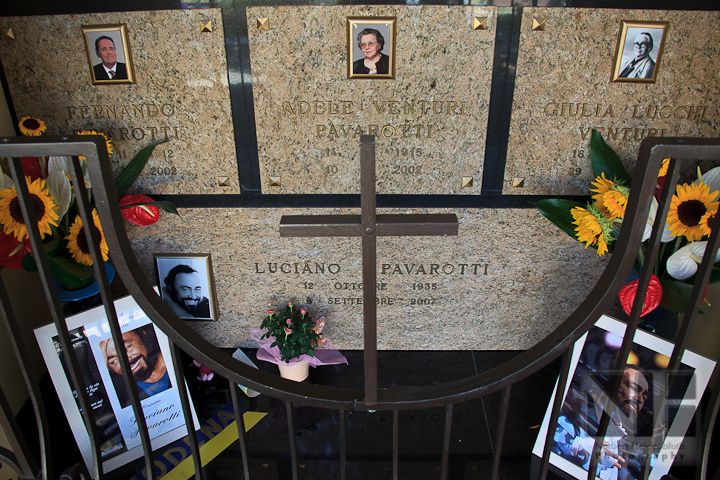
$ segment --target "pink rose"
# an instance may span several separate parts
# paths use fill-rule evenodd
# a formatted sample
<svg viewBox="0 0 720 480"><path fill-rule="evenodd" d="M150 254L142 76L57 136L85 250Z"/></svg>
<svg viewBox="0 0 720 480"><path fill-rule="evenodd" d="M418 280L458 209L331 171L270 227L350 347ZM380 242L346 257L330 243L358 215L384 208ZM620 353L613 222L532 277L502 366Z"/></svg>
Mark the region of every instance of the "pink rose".
<svg viewBox="0 0 720 480"><path fill-rule="evenodd" d="M318 341L319 346L324 347L327 343L327 339L324 338L324 337L320 337L319 336Z"/></svg>
<svg viewBox="0 0 720 480"><path fill-rule="evenodd" d="M286 318L286 325L290 326L292 324L292 320L288 318L287 320Z"/></svg>
<svg viewBox="0 0 720 480"><path fill-rule="evenodd" d="M267 314L271 316L272 314L273 316L274 311L272 309L268 309L267 312Z"/></svg>
<svg viewBox="0 0 720 480"><path fill-rule="evenodd" d="M305 316L307 313L307 309L303 307L303 308L300 309L300 312L302 316Z"/></svg>
<svg viewBox="0 0 720 480"><path fill-rule="evenodd" d="M287 327L285 327L284 330L285 334L288 335L292 334L292 329L291 329Z"/></svg>

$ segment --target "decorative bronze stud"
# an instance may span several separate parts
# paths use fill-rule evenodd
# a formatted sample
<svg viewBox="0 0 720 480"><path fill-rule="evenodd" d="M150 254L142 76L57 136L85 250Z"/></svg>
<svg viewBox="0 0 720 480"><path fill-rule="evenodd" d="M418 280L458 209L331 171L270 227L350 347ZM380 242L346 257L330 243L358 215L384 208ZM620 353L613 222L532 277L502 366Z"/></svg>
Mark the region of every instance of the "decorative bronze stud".
<svg viewBox="0 0 720 480"><path fill-rule="evenodd" d="M7 33L6 31L6 36L12 39L13 40L15 40L15 36L13 31L12 28L8 28Z"/></svg>
<svg viewBox="0 0 720 480"><path fill-rule="evenodd" d="M487 17L473 17L472 28L475 30L487 30Z"/></svg>
<svg viewBox="0 0 720 480"><path fill-rule="evenodd" d="M474 177L470 176L463 176L462 179L462 186L463 188L472 187L474 183Z"/></svg>
<svg viewBox="0 0 720 480"><path fill-rule="evenodd" d="M221 176L217 178L218 182L218 186L223 187L229 187L230 185L229 177L227 176Z"/></svg>
<svg viewBox="0 0 720 480"><path fill-rule="evenodd" d="M545 21L534 16L533 15L532 24L532 30L535 31L544 31L545 29Z"/></svg>
<svg viewBox="0 0 720 480"><path fill-rule="evenodd" d="M210 33L214 31L214 29L213 20L209 20L206 22L200 22L200 31L203 33Z"/></svg>
<svg viewBox="0 0 720 480"><path fill-rule="evenodd" d="M513 177L512 181L512 185L513 187L522 188L524 187L525 178L523 177Z"/></svg>
<svg viewBox="0 0 720 480"><path fill-rule="evenodd" d="M269 18L266 17L256 18L257 25L257 29L262 31L266 31L269 30Z"/></svg>
<svg viewBox="0 0 720 480"><path fill-rule="evenodd" d="M279 176L269 176L269 186L277 187L281 186L281 177Z"/></svg>

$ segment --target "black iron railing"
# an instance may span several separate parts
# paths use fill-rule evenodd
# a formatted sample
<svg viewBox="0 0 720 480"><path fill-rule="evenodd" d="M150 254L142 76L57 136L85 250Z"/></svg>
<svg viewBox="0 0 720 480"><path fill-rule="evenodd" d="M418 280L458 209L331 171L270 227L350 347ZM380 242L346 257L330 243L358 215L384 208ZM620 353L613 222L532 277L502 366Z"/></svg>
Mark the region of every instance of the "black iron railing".
<svg viewBox="0 0 720 480"><path fill-rule="evenodd" d="M210 343L178 318L156 294L136 260L125 232L110 168L102 137L6 138L0 141L0 156L8 157L45 295L61 344L72 383L79 396L79 403L84 412L90 412L87 396L79 375L64 317L50 280L51 276L21 167L19 157L61 155L74 157L72 179L77 199L87 198L78 156L87 157L95 202L116 269L127 289L150 319L170 338L178 386L183 384L182 362L178 361L181 350L200 361L228 380L235 412L244 476L251 479L245 431L235 384L241 384L285 402L293 478L297 478L298 458L293 425L294 405L307 405L340 411L341 478L345 478L347 461L345 415L350 410L390 410L393 415L393 478L398 478L398 415L401 410L445 407L445 423L440 461L442 479L447 478L453 408L458 403L501 392L492 469L483 477L498 478L503 452L503 443L513 386L555 360L562 358L558 392L563 391L570 367L570 355L574 342L591 328L600 316L609 310L617 292L628 277L640 246L662 158L672 159L650 242L650 259L656 258L670 200L682 166L697 160L720 160L720 139L661 138L645 140L641 147L619 240L605 272L580 306L550 334L534 346L501 365L479 374L458 380L422 387L383 387L374 380L363 389L296 383L244 365ZM48 463L49 436L47 430L47 417L37 385L22 364L29 347L22 343L18 322L4 287L0 285L2 317L30 394L40 438L40 453L36 455L30 452L1 394L0 401L5 418L3 428L11 433L12 452L0 450L0 458L26 478L53 478L57 476ZM688 307L675 340L669 369L677 370L700 304L720 241L720 215L712 221L712 233L696 279ZM94 264L94 270L115 345L122 344L119 324L101 259L96 231L90 227L90 206L82 199L78 205ZM695 477L705 479L712 431L717 420L719 376L715 374L711 381L709 406L703 418ZM623 364L637 329L653 266L651 259L644 265L623 342L616 356L616 366ZM152 479L152 453L136 385L132 380L126 350L119 349L125 386L131 394L131 403L140 427L147 476ZM562 405L563 395L556 395L544 451L537 476L542 479L547 476L552 435ZM94 446L94 478L103 478L96 427L86 414L85 425ZM188 421L190 441L197 479L203 478L198 446ZM183 409L188 419L190 408L184 389L180 388ZM601 438L610 420L604 414L598 434ZM371 342L365 356L376 357L375 345ZM600 446L596 443L592 465L597 462ZM616 392L619 387L618 379L613 385Z"/></svg>

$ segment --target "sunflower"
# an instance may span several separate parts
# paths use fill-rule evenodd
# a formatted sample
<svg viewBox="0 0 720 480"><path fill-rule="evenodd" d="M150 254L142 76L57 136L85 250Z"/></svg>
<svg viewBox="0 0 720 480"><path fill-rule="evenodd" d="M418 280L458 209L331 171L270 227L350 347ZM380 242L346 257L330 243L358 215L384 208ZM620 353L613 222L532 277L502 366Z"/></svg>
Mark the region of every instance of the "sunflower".
<svg viewBox="0 0 720 480"><path fill-rule="evenodd" d="M575 207L570 212L573 218L573 224L577 226L575 229L577 238L580 242L585 243L586 247L593 245L597 245L597 254L601 256L608 252L608 244L614 241L613 232L612 221L604 216L597 206L588 204L587 208Z"/></svg>
<svg viewBox="0 0 720 480"><path fill-rule="evenodd" d="M593 188L589 190L596 193L592 198L594 199L598 208L602 214L611 220L622 219L624 216L629 193L629 189L620 182L613 181L606 178L603 171L592 183Z"/></svg>
<svg viewBox="0 0 720 480"><path fill-rule="evenodd" d="M113 152L113 145L108 135L103 132L94 130L81 130L76 132L77 135L99 135L103 137L105 141L108 157L112 156ZM85 159L84 156L80 156L81 161Z"/></svg>
<svg viewBox="0 0 720 480"><path fill-rule="evenodd" d="M46 129L46 125L44 121L40 119L28 116L25 116L20 119L18 123L19 129L22 134L26 136L40 136Z"/></svg>
<svg viewBox="0 0 720 480"><path fill-rule="evenodd" d="M38 228L42 239L47 234L52 234L51 226L58 226L59 217L56 212L57 208L48 190L44 179L36 179L32 181L30 177L26 177L26 182L28 186L29 195L38 219ZM16 189L14 187L0 190L0 221L6 234L13 234L20 243L29 237L22 214Z"/></svg>
<svg viewBox="0 0 720 480"><path fill-rule="evenodd" d="M81 217L77 215L70 229L69 235L65 238L68 242L67 247L73 258L77 262L83 265L90 266L93 264L87 240L83 230L83 223ZM109 249L104 235L96 209L92 209L92 213L94 226L100 238L100 248L103 261L107 261Z"/></svg>
<svg viewBox="0 0 720 480"><path fill-rule="evenodd" d="M667 220L669 230L676 236L685 236L689 242L698 240L711 233L708 225L709 219L717 213L719 191L710 192L709 186L702 182L695 184L676 185L676 194L672 197Z"/></svg>

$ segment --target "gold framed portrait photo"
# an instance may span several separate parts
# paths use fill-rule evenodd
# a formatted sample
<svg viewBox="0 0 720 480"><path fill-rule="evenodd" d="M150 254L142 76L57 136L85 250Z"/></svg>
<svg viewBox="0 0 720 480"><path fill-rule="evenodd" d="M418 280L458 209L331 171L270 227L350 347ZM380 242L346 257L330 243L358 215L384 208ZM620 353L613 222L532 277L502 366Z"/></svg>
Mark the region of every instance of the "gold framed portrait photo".
<svg viewBox="0 0 720 480"><path fill-rule="evenodd" d="M614 65L611 80L615 82L655 83L659 68L669 22L659 22L623 21L621 27L615 54Z"/></svg>
<svg viewBox="0 0 720 480"><path fill-rule="evenodd" d="M135 84L135 78L126 24L107 24L105 25L87 25L82 28L92 85Z"/></svg>
<svg viewBox="0 0 720 480"><path fill-rule="evenodd" d="M348 79L395 79L395 57L396 17L347 17L347 54L348 60L347 65Z"/></svg>

